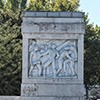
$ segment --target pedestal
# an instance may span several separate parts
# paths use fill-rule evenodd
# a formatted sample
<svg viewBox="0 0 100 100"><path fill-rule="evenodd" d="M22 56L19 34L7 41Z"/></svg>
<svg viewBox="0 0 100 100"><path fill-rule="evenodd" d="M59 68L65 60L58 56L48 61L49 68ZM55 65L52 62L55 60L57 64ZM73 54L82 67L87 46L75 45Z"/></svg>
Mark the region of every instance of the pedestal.
<svg viewBox="0 0 100 100"><path fill-rule="evenodd" d="M84 24L83 13L79 12L26 12L24 15L22 26L23 40L23 61L22 76L21 95L21 99L24 100L83 100L84 96L83 74L83 58L84 32Z"/></svg>

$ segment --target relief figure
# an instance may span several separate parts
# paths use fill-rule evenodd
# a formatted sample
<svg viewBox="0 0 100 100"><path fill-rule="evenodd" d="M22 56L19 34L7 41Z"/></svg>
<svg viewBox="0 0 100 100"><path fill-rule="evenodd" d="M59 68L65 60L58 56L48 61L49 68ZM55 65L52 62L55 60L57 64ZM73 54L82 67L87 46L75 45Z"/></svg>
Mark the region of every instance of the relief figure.
<svg viewBox="0 0 100 100"><path fill-rule="evenodd" d="M32 71L33 71L35 67L37 67L39 71L39 76L41 76L42 72L41 59L40 60L41 55L39 50L38 47L39 49L38 45L35 45L37 44L33 42L30 46L29 50L30 52L30 65L29 76L32 76Z"/></svg>
<svg viewBox="0 0 100 100"><path fill-rule="evenodd" d="M56 64L56 60L59 56L58 51L55 49L56 45L51 43L46 52L42 54L41 59L41 60L43 67L43 72L44 78L46 76L46 72L47 66L48 68L50 64L51 64L53 71L54 77L56 77L56 68L55 70Z"/></svg>
<svg viewBox="0 0 100 100"><path fill-rule="evenodd" d="M57 75L59 75L59 74L62 70L63 69L64 69L65 75L69 75L72 76L76 75L75 70L74 66L75 68L75 63L77 60L77 54L76 47L74 46L66 46L63 51L62 51L58 60L59 69L57 71Z"/></svg>
<svg viewBox="0 0 100 100"><path fill-rule="evenodd" d="M75 56L74 57L72 56L74 52L70 50L69 52L68 50L68 55L66 60L64 62L64 67L65 75L70 76L76 76L75 67L75 63L77 60L77 58L74 58Z"/></svg>

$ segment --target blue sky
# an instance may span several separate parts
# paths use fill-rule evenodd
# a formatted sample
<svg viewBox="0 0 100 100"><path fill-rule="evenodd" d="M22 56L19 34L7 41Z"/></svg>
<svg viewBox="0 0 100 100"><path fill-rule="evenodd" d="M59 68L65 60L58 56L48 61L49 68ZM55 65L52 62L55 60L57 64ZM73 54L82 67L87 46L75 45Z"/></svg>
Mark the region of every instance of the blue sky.
<svg viewBox="0 0 100 100"><path fill-rule="evenodd" d="M79 9L84 12L89 13L89 15L90 23L94 23L95 26L96 24L100 26L100 0L80 0L80 5Z"/></svg>

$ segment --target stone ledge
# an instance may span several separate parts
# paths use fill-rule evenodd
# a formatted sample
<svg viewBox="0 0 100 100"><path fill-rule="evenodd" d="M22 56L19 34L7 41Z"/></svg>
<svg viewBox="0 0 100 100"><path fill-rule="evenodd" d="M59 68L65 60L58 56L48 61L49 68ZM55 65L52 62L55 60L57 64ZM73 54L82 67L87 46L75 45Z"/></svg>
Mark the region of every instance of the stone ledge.
<svg viewBox="0 0 100 100"><path fill-rule="evenodd" d="M21 97L19 96L0 96L0 100L21 100Z"/></svg>
<svg viewBox="0 0 100 100"><path fill-rule="evenodd" d="M50 12L42 11L38 12L30 11L29 12L25 12L23 13L24 17L46 17L50 18L48 17L58 18L56 17L63 18L61 17L65 18L63 17L68 18L83 18L84 17L84 13L82 12Z"/></svg>
<svg viewBox="0 0 100 100"><path fill-rule="evenodd" d="M22 100L85 100L84 97L23 97Z"/></svg>

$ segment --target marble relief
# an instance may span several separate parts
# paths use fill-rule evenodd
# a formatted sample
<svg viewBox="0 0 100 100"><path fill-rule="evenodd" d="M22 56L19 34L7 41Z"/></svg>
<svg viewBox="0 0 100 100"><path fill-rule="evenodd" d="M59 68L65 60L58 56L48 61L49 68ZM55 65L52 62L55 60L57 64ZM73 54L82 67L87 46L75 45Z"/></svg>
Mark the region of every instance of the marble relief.
<svg viewBox="0 0 100 100"><path fill-rule="evenodd" d="M29 51L29 76L30 78L35 77L45 77L43 78L47 77L56 78L58 77L71 78L77 77L77 65L78 59L77 54L78 56L77 51L78 53L77 48L77 40L40 40L30 39L29 42L28 53Z"/></svg>

